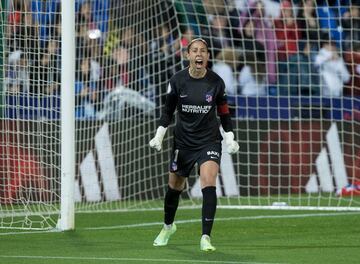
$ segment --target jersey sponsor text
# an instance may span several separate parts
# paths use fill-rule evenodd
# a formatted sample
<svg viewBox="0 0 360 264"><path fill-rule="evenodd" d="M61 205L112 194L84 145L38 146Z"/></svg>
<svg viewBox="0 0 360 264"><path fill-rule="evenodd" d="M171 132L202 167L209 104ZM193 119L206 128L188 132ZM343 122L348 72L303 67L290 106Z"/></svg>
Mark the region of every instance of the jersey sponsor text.
<svg viewBox="0 0 360 264"><path fill-rule="evenodd" d="M201 114L205 114L209 112L212 106L208 105L203 106L195 105L184 105L183 103L182 108L182 112L192 113Z"/></svg>

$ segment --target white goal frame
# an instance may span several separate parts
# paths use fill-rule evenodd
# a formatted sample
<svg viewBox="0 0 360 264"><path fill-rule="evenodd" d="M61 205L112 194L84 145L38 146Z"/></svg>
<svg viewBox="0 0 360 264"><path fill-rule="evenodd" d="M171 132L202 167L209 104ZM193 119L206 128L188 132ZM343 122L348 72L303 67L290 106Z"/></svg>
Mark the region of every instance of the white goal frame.
<svg viewBox="0 0 360 264"><path fill-rule="evenodd" d="M84 152L84 157L77 157L81 151L77 150L76 134L80 132L76 128L75 110L76 106L76 95L74 89L68 89L75 86L76 78L76 25L76 8L73 0L61 0L61 7L61 74L61 96L60 141L58 135L55 140L60 146L60 162L56 160L56 173L55 177L57 181L61 178L60 191L56 189L56 198L48 203L46 199L44 204L51 204L52 209L46 212L57 217L56 229L62 231L75 229L75 212L98 212L142 210L150 210L159 209L160 200L167 185L166 173L164 169L167 165L171 147L172 138L171 133L173 128L171 126L164 142L163 152L159 153L151 152L146 144L155 131L155 126L158 117L147 115L142 121L147 124L141 124L134 122L127 117L125 121L125 136L119 133L118 142L111 141L114 137L110 130L114 128L107 125L99 128L107 118L107 111L112 111L125 105L130 106L130 100L125 97L133 99L132 103L139 109L138 103L143 107L142 112L155 112L158 106L145 96L124 86L118 85L107 98L110 110L103 108L102 118L96 119L94 123L102 119L100 123L90 124L91 128L83 127L84 131L90 130L92 143L84 142L90 146ZM340 186L344 188L349 183L332 186L339 179L332 174L327 182L331 182L331 190L322 188L320 175L305 175L313 178L317 189L307 192L291 193L292 182L290 182L291 174L287 175L289 182L285 187L281 183L272 186L270 182L262 185L259 180L258 184L249 182L258 176L250 170L259 165L250 158L252 149L258 143L259 150L256 154L259 161L260 154L273 155L270 151L260 150L260 146L263 142L270 149L272 144L281 144L281 137L277 138L271 143L270 132L268 138L263 141L260 135L263 131L261 125L266 122L265 128L271 130L272 121L281 123L281 118L275 119L269 115L267 119L254 119L258 127L256 131L256 139L252 140L248 132L253 124L252 117L257 116L249 114L249 116L237 116L243 123L238 122L233 131L237 135L236 139L249 147L232 156L225 152L222 157L225 161L221 164L227 163L228 166L222 167L217 185L219 208L246 209L294 210L344 211L360 211L360 200L352 199L352 196L338 196L333 190ZM199 182L196 175L191 175L186 189L183 193L185 203L180 203L180 208L196 208L201 206L201 194ZM337 139L335 146L339 151L331 153L330 143L335 137L331 137L323 148L327 150L321 157L327 157L317 164L317 171L327 161L327 170L334 170L343 165L342 161L337 164L331 159L329 164L328 156L333 159L339 156L343 159L345 154L341 153L342 143ZM99 191L103 191L98 195L97 200L87 196L83 171L79 172L81 165L91 167L93 174L91 175L96 182ZM30 204L28 211L13 211L13 216L10 211L0 212L0 216L12 217L40 215L45 209L39 204L37 199L34 204ZM107 174L99 159L105 156L116 148L115 154L107 165L112 162L111 167L112 171ZM180 28L190 25L180 21L177 13L182 11L177 10L171 19L176 20L177 27L172 29L181 36ZM119 185L116 195L109 197L113 193L105 188L113 183L114 179ZM174 54L177 52L181 53L179 65L182 67L184 46L178 50L173 50ZM279 191L275 194L270 193L271 187L287 189L283 192ZM285 123L290 126L292 121L301 122L301 115L296 119L286 119ZM115 162L132 163L126 168L121 168ZM131 154L119 157L116 152L125 152L131 149ZM338 136L349 132L340 130L331 134ZM143 154L145 160L143 168L138 161L143 157L136 157ZM161 0L153 1L152 6L160 7ZM23 225L18 229L36 229L32 226ZM160 25L169 25L162 18L158 18ZM22 199L14 202L14 208L21 205ZM51 229L55 223L51 222L48 226L39 228ZM153 79L158 78L156 70L152 69ZM232 105L235 109L242 104L237 101ZM126 146L120 145L122 140L131 142ZM247 171L243 175L240 166L247 167ZM137 1L136 4L143 7L145 1ZM152 30L156 31L159 24L151 25ZM155 62L149 62L149 67L156 68ZM268 193L262 193L261 187L268 188ZM147 33L154 38L160 38L157 34ZM106 145L106 150L100 150L100 144ZM269 167L273 164L269 161L262 163ZM143 178L135 178L142 173L147 174ZM270 173L266 176L276 177L277 173ZM194 13L190 14L199 19L200 14ZM276 111L280 112L282 106L278 104ZM290 128L287 132L302 131ZM321 122L331 120L321 117ZM199 1L193 1L193 6L198 5ZM344 122L359 122L356 120L347 120ZM279 163L273 163L278 167L284 165ZM240 160L245 156L249 159L245 161ZM130 170L135 170L135 177L131 178L133 171ZM242 133L247 134L243 138L239 137ZM118 174L117 169L126 171ZM254 110L257 106L257 101L252 107ZM212 8L217 12L218 5ZM241 180L245 181L246 176L248 181L242 184ZM135 6L129 4L129 10ZM119 98L127 102L118 102ZM122 128L122 119L118 126ZM149 187L144 190L140 188L144 186ZM136 25L138 30L143 25ZM290 111L291 103L286 110ZM313 139L305 139L307 143ZM137 19L146 13L141 13ZM137 138L132 143L132 137ZM227 172L230 177L224 177ZM277 152L278 157L283 153ZM168 1L175 5L175 1ZM50 167L54 163L46 164ZM120 104L115 106L114 101ZM49 190L43 187L44 192ZM118 145L113 147L110 143ZM210 25L198 25L206 27ZM88 135L82 135L82 139ZM85 161L91 161L84 165ZM340 176L344 179L348 176ZM299 162L300 166L305 163ZM11 228L18 228L11 225ZM127 0L127 4L132 2ZM290 97L286 99L290 102ZM137 159L134 163L132 159ZM322 130L320 133L325 134ZM47 147L41 146L42 149ZM2 205L0 202L0 210Z"/></svg>
<svg viewBox="0 0 360 264"><path fill-rule="evenodd" d="M57 226L63 231L70 230L75 228L75 215L74 192L75 170L75 113L74 109L75 105L75 94L74 89L68 89L68 87L74 87L75 79L75 6L73 0L62 0L61 8L62 26L62 61L61 92L61 207L60 218Z"/></svg>

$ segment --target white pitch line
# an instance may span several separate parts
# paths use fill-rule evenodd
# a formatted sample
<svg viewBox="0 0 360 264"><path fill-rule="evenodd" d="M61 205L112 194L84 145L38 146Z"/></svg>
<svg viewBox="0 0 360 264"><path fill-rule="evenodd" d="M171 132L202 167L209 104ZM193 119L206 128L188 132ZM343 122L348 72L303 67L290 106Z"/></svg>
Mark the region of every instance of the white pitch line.
<svg viewBox="0 0 360 264"><path fill-rule="evenodd" d="M306 214L299 214L277 215L269 215L249 216L237 217L219 218L215 218L215 222L222 221L232 221L236 220L241 221L248 220L271 219L295 218L316 217L334 216L351 215L360 215L360 212L348 212L346 213L328 213ZM126 225L106 226L100 227L96 227L78 228L84 230L100 230L115 229L134 228L152 226L163 225L163 222L151 222L147 223L131 224ZM190 219L188 220L177 220L175 224L181 224L194 223L201 222L201 219Z"/></svg>
<svg viewBox="0 0 360 264"><path fill-rule="evenodd" d="M42 260L46 259L51 260L51 259L70 260L83 260L110 261L130 261L153 262L157 262L155 263L163 262L170 263L174 262L191 263L209 263L230 264L275 264L277 263L259 262L254 262L232 261L222 261L218 260L214 261L202 260L170 259L156 259L136 258L132 258L100 257L77 257L55 256L18 256L4 255L0 255L0 258L24 259L42 259Z"/></svg>
<svg viewBox="0 0 360 264"><path fill-rule="evenodd" d="M276 215L269 215L247 216L237 217L219 218L215 218L215 222L222 221L243 221L250 220L273 219L278 219L295 218L318 217L334 216L353 215L360 215L360 212L337 212L339 213L333 212L335 213L327 213L305 214L298 214ZM142 223L122 225L96 227L77 228L77 230L105 230L120 229L133 228L153 226L163 225L163 222L151 222L147 223ZM33 234L50 233L59 232L59 230L55 230L34 231L14 232L0 233L0 236L13 235L22 234L20 235L29 234ZM177 220L175 224L179 224L196 223L201 222L201 219L189 219L187 220Z"/></svg>
<svg viewBox="0 0 360 264"><path fill-rule="evenodd" d="M0 236L13 235L20 234L24 235L22 234L34 234L51 233L60 233L61 231L62 230L54 229L49 229L51 230L47 230L37 231L39 230L33 231L26 231L12 232L0 233Z"/></svg>

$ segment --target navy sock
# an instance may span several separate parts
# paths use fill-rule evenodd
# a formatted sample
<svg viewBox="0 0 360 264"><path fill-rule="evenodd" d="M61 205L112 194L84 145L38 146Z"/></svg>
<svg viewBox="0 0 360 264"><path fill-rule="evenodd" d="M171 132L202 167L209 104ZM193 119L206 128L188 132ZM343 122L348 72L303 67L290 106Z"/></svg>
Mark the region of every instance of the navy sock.
<svg viewBox="0 0 360 264"><path fill-rule="evenodd" d="M179 202L179 198L182 191L179 191L168 187L168 189L165 196L164 207L164 223L168 225L172 224L174 221L175 216L176 212Z"/></svg>
<svg viewBox="0 0 360 264"><path fill-rule="evenodd" d="M216 210L217 202L216 187L212 186L210 186L202 189L203 196L202 215L202 234L211 236L210 235L212 228L214 220Z"/></svg>

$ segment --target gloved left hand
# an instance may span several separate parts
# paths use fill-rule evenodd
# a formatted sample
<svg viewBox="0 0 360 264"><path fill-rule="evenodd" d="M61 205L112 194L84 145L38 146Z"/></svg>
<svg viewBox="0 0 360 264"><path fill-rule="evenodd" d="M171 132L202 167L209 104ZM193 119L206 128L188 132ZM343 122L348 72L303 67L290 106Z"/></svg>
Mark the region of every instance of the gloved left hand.
<svg viewBox="0 0 360 264"><path fill-rule="evenodd" d="M234 134L231 130L230 132L224 132L224 138L225 144L227 148L227 150L229 154L233 154L237 152L239 149L239 145L234 139Z"/></svg>

